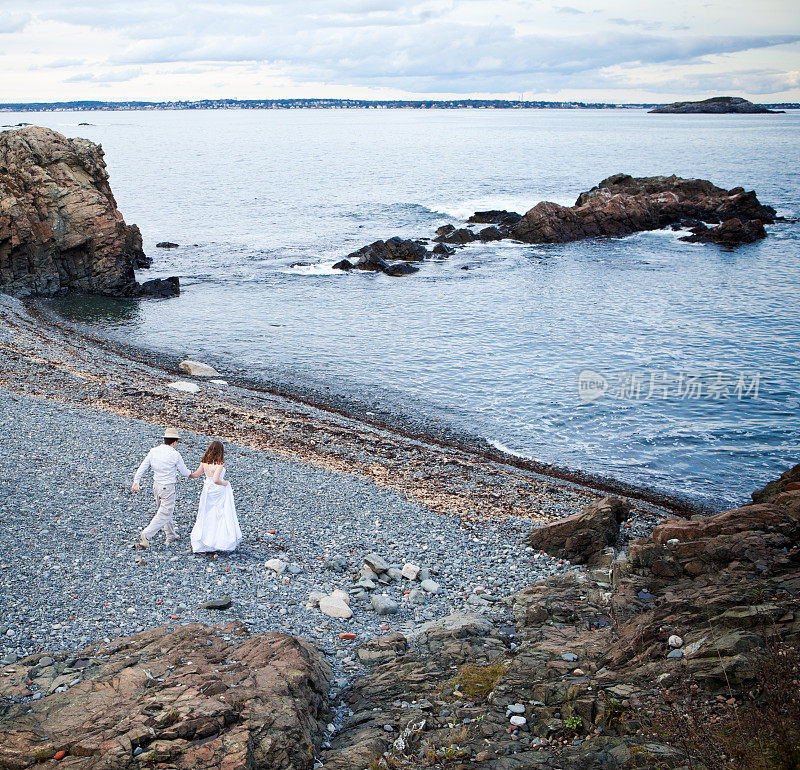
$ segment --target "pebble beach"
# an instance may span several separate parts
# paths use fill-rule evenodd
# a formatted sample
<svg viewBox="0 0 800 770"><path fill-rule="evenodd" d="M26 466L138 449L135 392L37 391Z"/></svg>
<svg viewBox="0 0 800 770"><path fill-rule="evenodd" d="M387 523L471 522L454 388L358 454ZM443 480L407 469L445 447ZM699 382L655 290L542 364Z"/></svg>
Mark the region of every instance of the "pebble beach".
<svg viewBox="0 0 800 770"><path fill-rule="evenodd" d="M389 436L272 398L270 406L271 429L254 436L246 421L265 420L262 394L259 413L252 412L254 395L232 386L221 395L203 382L197 394L168 390L171 374L122 357L98 343L52 327L43 328L15 302L4 307L1 429L5 439L0 472L0 526L4 547L0 561L3 614L0 626L0 657L7 663L34 652L72 649L162 625L240 620L253 632L281 629L317 643L341 672L358 665L350 652L361 641L394 629L410 635L421 624L464 609L500 617L507 611L502 599L530 583L566 569L570 566L524 545L524 537L533 525L576 512L600 495L596 492L491 463L480 463L451 451ZM234 554L192 555L189 540L201 483L179 479L176 523L181 540L168 547L160 534L147 552L136 551L133 544L154 511L148 478L137 496L130 489L133 472L149 448L159 443L165 423L183 425L180 452L193 470L211 438L223 436L244 542ZM319 596L338 590L349 593L352 619L329 618L316 607ZM640 502L626 535L645 532L658 511ZM364 558L376 553L392 570L364 583ZM503 489L513 489L518 508L492 507ZM238 421L242 441L230 440L232 405L245 410ZM316 437L315 451L291 441L305 430ZM397 574L409 562L421 569L414 581ZM134 408L119 406L131 392L137 393ZM220 600L231 605L222 610L202 606ZM334 436L319 439L321 421ZM219 431L187 429L190 421ZM147 408L150 393L160 412ZM375 604L390 608L379 615Z"/></svg>

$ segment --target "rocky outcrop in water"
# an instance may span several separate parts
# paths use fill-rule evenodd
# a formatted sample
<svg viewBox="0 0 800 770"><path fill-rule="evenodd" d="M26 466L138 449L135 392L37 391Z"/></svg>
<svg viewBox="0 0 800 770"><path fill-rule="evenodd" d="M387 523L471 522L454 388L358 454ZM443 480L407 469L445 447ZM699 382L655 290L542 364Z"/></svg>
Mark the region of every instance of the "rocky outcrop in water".
<svg viewBox="0 0 800 770"><path fill-rule="evenodd" d="M84 139L69 139L50 129L32 126L0 133L0 290L16 296L50 296L67 292L103 294L115 296L137 296L141 293L134 274L135 267L149 267L150 261L143 252L141 234L135 225L127 226L111 192L102 147ZM159 296L165 295L166 288L162 287Z"/></svg>
<svg viewBox="0 0 800 770"><path fill-rule="evenodd" d="M107 644L94 645L72 656L37 654L4 669L0 692L6 699L30 694L29 682L46 695L38 700L7 706L0 719L0 767L19 768L56 765L62 768L137 768L153 766L177 768L257 768L261 770L310 770L325 724L330 668L316 649L286 634L272 633L250 637L245 625L235 621L221 626L187 625L173 630L158 628Z"/></svg>
<svg viewBox="0 0 800 770"><path fill-rule="evenodd" d="M724 114L728 113L739 114L770 114L783 113L783 110L771 110L761 105L755 104L746 99L739 97L715 97L700 101L691 101L677 102L666 105L659 106L649 111L652 114Z"/></svg>
<svg viewBox="0 0 800 770"><path fill-rule="evenodd" d="M738 187L728 190L716 186L706 180L681 178L674 175L636 178L626 174L615 174L579 196L574 206L569 207L545 201L539 203L523 215L505 210L476 211L466 222L473 228L446 224L435 230L433 256L444 259L456 249L476 241L487 242L510 239L532 244L563 243L590 238L626 236L638 232L669 227L691 229L691 234L681 240L702 243L714 243L729 248L766 238L765 225L775 222L776 211L771 207L761 204L754 192ZM427 248L419 242L394 238L366 246L332 266L344 270L355 268L399 275L418 272L415 264L428 256ZM489 225L479 230L475 225Z"/></svg>
<svg viewBox="0 0 800 770"><path fill-rule="evenodd" d="M333 265L334 269L347 270L353 269L376 272L381 272L395 276L409 274L419 270L415 266L409 263L423 261L428 255L427 248L420 242L393 237L383 241L379 240L352 253L339 262Z"/></svg>
<svg viewBox="0 0 800 770"><path fill-rule="evenodd" d="M675 176L635 178L625 174L617 174L604 180L597 186L579 196L574 206L568 207L549 202L541 202L527 212L515 226L508 231L510 236L527 243L560 243L602 236L622 236L642 231L660 229L690 220L706 223L718 223L737 218L744 225L740 228L727 228L729 246L738 243L734 236L738 233L748 242L752 234L760 235L764 224L774 222L775 210L760 203L754 192L747 192L740 187L727 190L717 187L707 180L685 179Z"/></svg>
<svg viewBox="0 0 800 770"><path fill-rule="evenodd" d="M523 767L600 768L686 766L684 734L664 733L660 719L687 687L709 724L755 720L765 707L756 698L759 671L771 650L792 649L800 640L800 489L790 489L792 474L770 489L770 501L704 517L665 520L647 537L633 542L629 548L604 547L594 569L551 577L513 595L507 601L515 622L499 622L464 612L427 624L408 636L395 634L361 645L359 656L370 668L345 697L354 714L323 757L326 770L365 767L383 755L388 767L420 768L452 762L484 770L510 770ZM542 538L562 542L563 528L556 521ZM608 521L598 517L597 541L604 540Z"/></svg>

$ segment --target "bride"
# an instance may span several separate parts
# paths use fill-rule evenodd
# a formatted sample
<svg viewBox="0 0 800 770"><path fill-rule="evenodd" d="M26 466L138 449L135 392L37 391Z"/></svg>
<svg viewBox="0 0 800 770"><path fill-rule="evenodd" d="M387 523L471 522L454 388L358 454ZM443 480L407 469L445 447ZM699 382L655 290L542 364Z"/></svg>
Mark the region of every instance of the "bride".
<svg viewBox="0 0 800 770"><path fill-rule="evenodd" d="M206 477L200 499L196 522L191 533L191 545L194 553L236 550L242 539L242 535L237 518L232 488L225 478L223 443L215 439L208 447L196 472L198 477L202 472Z"/></svg>

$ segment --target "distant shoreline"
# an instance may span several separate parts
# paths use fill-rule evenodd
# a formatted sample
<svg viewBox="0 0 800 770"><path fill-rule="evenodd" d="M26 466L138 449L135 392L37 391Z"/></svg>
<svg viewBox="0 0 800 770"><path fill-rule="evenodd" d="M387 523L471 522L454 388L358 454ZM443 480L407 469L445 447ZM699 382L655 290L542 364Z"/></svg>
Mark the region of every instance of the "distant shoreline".
<svg viewBox="0 0 800 770"><path fill-rule="evenodd" d="M0 112L101 111L246 110L285 109L523 109L601 109L649 109L664 105L660 103L595 103L576 101L483 100L470 99L454 100L363 100L341 99L274 99L252 100L217 99L192 101L79 101L57 102L13 103L0 104ZM800 109L800 103L773 103L760 105L772 109Z"/></svg>

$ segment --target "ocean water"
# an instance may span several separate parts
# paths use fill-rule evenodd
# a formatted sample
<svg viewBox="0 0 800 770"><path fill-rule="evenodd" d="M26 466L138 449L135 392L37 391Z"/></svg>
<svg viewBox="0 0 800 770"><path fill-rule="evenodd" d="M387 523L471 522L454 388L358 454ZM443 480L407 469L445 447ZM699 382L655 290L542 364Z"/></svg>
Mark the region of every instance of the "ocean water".
<svg viewBox="0 0 800 770"><path fill-rule="evenodd" d="M56 303L66 317L133 344L212 361L252 378L306 387L375 412L415 415L456 427L516 454L690 497L716 507L741 502L755 488L800 460L800 225L791 221L770 226L767 240L733 250L681 242L672 230L564 245L476 244L409 277L337 273L330 266L344 255L378 238L431 236L442 223L460 224L474 209L507 208L523 212L542 199L572 204L579 193L615 172L703 177L725 187L744 186L789 218L800 216L800 114L765 116L650 116L641 111L427 111L343 110L3 114L3 123L35 122L103 143L116 198L127 222L139 224L155 267L138 278L180 274L184 293L172 301L113 302L84 299ZM170 252L153 247L163 239L182 244Z"/></svg>

